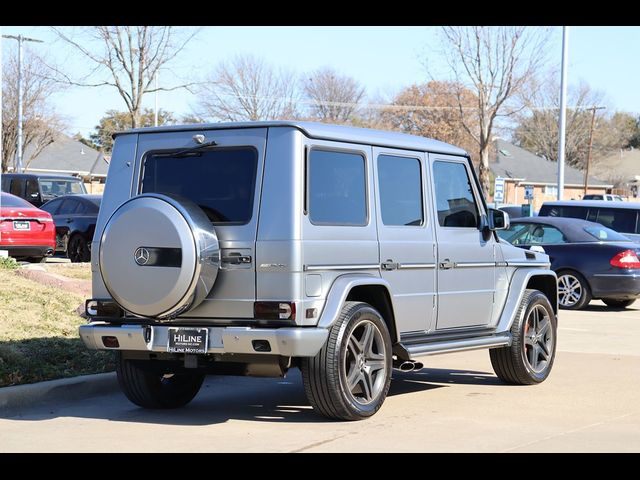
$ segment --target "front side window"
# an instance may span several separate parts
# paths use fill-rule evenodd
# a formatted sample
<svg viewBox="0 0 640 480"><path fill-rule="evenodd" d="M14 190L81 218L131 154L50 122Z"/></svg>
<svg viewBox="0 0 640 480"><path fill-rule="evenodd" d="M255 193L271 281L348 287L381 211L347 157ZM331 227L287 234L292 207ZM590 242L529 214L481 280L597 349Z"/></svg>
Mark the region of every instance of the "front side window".
<svg viewBox="0 0 640 480"><path fill-rule="evenodd" d="M526 245L549 244L567 243L567 240L560 230L549 225L534 223L519 223L517 224L511 224L510 228L502 231L498 231L498 235L502 238L514 245Z"/></svg>
<svg viewBox="0 0 640 480"><path fill-rule="evenodd" d="M381 217L384 225L393 226L421 226L424 218L423 211L421 172L420 161L416 158L401 157L386 155L380 155L377 160L378 181L380 196Z"/></svg>
<svg viewBox="0 0 640 480"><path fill-rule="evenodd" d="M434 164L434 182L439 224L444 227L475 228L479 225L479 215L472 188L468 174L464 164L437 160Z"/></svg>
<svg viewBox="0 0 640 480"><path fill-rule="evenodd" d="M162 152L149 153L144 162L144 171L141 189L141 193L158 193L182 196L196 203L214 224L246 224L251 220L253 211L258 155L256 149L249 147L236 147L232 148L220 148L198 151L183 155L174 156L170 153Z"/></svg>
<svg viewBox="0 0 640 480"><path fill-rule="evenodd" d="M38 182L34 179L28 179L26 183L26 194L27 198L31 198L33 199L38 198L39 194L38 187Z"/></svg>
<svg viewBox="0 0 640 480"><path fill-rule="evenodd" d="M367 224L365 157L360 154L316 149L312 149L309 154L308 169L308 203L309 217L312 223L322 225L346 225L363 226Z"/></svg>

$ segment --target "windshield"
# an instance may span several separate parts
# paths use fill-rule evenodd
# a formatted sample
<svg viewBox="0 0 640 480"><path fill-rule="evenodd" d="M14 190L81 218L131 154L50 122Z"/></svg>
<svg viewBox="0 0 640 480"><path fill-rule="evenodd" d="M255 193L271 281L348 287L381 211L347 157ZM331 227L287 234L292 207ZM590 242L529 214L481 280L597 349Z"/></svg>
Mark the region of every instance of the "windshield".
<svg viewBox="0 0 640 480"><path fill-rule="evenodd" d="M599 241L630 241L630 239L611 229L601 226L590 226L584 228L584 231Z"/></svg>
<svg viewBox="0 0 640 480"><path fill-rule="evenodd" d="M149 153L145 161L141 193L151 192L183 196L197 204L206 214L211 221L218 224L246 224L251 220L253 210L257 163L257 151L249 147L233 147L197 151L184 155L178 152L176 157L165 152Z"/></svg>
<svg viewBox="0 0 640 480"><path fill-rule="evenodd" d="M79 180L55 179L39 179L42 194L46 196L59 196L69 194L82 194L86 193L83 183Z"/></svg>

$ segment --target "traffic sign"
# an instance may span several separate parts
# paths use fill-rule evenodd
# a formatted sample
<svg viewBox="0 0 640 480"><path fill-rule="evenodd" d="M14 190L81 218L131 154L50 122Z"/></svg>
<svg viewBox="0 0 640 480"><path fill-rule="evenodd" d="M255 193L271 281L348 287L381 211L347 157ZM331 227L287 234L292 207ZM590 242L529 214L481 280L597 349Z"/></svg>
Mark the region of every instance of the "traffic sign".
<svg viewBox="0 0 640 480"><path fill-rule="evenodd" d="M505 179L501 177L496 177L494 183L494 202L496 203L500 203L504 202L504 191Z"/></svg>
<svg viewBox="0 0 640 480"><path fill-rule="evenodd" d="M534 197L534 186L530 185L526 185L525 187L525 191L524 198L527 200L532 200Z"/></svg>

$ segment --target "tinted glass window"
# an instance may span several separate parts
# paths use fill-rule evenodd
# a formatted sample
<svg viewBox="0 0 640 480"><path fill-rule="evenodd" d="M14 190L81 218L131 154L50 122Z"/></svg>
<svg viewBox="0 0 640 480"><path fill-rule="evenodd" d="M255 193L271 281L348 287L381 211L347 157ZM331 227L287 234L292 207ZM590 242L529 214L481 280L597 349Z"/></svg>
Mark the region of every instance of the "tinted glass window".
<svg viewBox="0 0 640 480"><path fill-rule="evenodd" d="M413 158L380 155L377 160L379 192L382 222L386 225L402 226L407 225L421 225L424 219L423 214L422 189L420 160Z"/></svg>
<svg viewBox="0 0 640 480"><path fill-rule="evenodd" d="M573 218L586 219L588 210L586 207L574 206L563 206L547 205L543 205L540 210L539 215L541 216L564 217Z"/></svg>
<svg viewBox="0 0 640 480"><path fill-rule="evenodd" d="M63 200L54 199L39 207L39 208L48 212L53 215L61 204Z"/></svg>
<svg viewBox="0 0 640 480"><path fill-rule="evenodd" d="M12 195L6 194L2 194L0 198L0 206L5 207L33 208L33 205L26 201L21 198Z"/></svg>
<svg viewBox="0 0 640 480"><path fill-rule="evenodd" d="M468 174L464 164L451 162L437 161L434 165L434 179L439 225L449 227L478 227L478 212Z"/></svg>
<svg viewBox="0 0 640 480"><path fill-rule="evenodd" d="M631 233L635 231L636 225L636 212L635 210L602 208L598 210L597 222L618 232Z"/></svg>
<svg viewBox="0 0 640 480"><path fill-rule="evenodd" d="M39 195L38 184L37 180L33 179L28 179L26 182L26 197L34 199L38 198Z"/></svg>
<svg viewBox="0 0 640 480"><path fill-rule="evenodd" d="M11 180L10 191L11 194L22 197L22 195L24 180L15 178Z"/></svg>
<svg viewBox="0 0 640 480"><path fill-rule="evenodd" d="M185 156L175 157L165 153L153 153L148 155L145 161L143 178L141 191L179 195L195 202L207 215L212 222L222 224L246 224L251 220L254 202L257 162L257 150L248 147L220 148L195 152Z"/></svg>
<svg viewBox="0 0 640 480"><path fill-rule="evenodd" d="M510 229L498 230L496 232L499 237L509 242L510 243L514 243L516 239L520 237L520 235L528 229L528 225L519 223L521 224L512 223L509 228Z"/></svg>
<svg viewBox="0 0 640 480"><path fill-rule="evenodd" d="M309 156L308 174L309 178L308 182L309 214L311 222L317 224L348 225L367 225L365 160L362 155L350 153L312 149Z"/></svg>
<svg viewBox="0 0 640 480"><path fill-rule="evenodd" d="M599 241L628 241L630 239L610 229L605 227L594 226L592 227L585 227L584 231L590 234L595 239Z"/></svg>
<svg viewBox="0 0 640 480"><path fill-rule="evenodd" d="M69 214L75 214L78 206L78 202L76 200L72 199L65 199L62 204L58 212L58 214L62 215Z"/></svg>

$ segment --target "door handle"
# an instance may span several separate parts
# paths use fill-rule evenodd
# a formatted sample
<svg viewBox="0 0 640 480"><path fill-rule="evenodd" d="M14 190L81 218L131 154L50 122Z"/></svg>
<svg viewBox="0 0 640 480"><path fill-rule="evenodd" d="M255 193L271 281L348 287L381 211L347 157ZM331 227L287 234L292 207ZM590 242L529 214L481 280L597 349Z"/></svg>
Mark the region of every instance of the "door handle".
<svg viewBox="0 0 640 480"><path fill-rule="evenodd" d="M223 256L221 260L223 264L224 263L236 265L243 264L250 264L252 261L252 257L248 255L241 255L238 253L232 253L227 256Z"/></svg>
<svg viewBox="0 0 640 480"><path fill-rule="evenodd" d="M386 271L389 271L397 269L399 265L396 263L391 259L387 259L386 262L381 263L381 268Z"/></svg>
<svg viewBox="0 0 640 480"><path fill-rule="evenodd" d="M450 259L445 259L444 261L439 263L440 268L445 270L453 268L455 266L454 262L451 262Z"/></svg>

